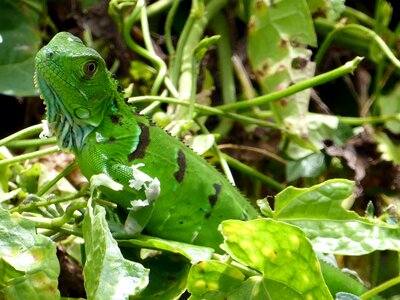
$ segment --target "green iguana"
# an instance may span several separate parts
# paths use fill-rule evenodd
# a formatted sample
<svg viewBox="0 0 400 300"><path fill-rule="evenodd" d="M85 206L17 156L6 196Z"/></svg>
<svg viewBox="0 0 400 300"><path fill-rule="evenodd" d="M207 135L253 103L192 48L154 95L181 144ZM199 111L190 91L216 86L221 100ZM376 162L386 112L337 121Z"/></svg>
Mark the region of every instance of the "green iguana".
<svg viewBox="0 0 400 300"><path fill-rule="evenodd" d="M82 172L88 179L95 175L103 174L113 182L117 183L124 189L117 191L103 186L99 188L109 201L114 202L124 211L129 227L124 229L133 235L144 231L157 237L211 247L218 251L223 237L217 230L221 221L229 219L249 220L259 217L258 211L214 168L181 142L150 122L147 118L136 113L125 102L122 93L118 91L118 83L107 69L104 60L96 51L85 46L80 39L66 32L60 32L36 56L35 83L38 87L47 107L47 129L41 134L48 135L55 133L60 148L73 153ZM359 283L333 268L327 269L325 263L321 262L325 279L329 279L334 290L361 293L365 288Z"/></svg>
<svg viewBox="0 0 400 300"><path fill-rule="evenodd" d="M222 220L229 219L249 220L258 217L258 212L216 169L212 167L202 158L181 142L150 122L147 118L136 113L126 104L122 93L118 91L118 83L107 69L104 60L96 51L85 46L80 39L66 32L60 32L36 55L36 71L35 80L47 107L47 120L49 130L55 133L60 148L73 153L82 172L88 179L97 174L106 174L114 181L123 185L123 191L114 191L104 187L100 188L109 201L116 203L128 212L129 233L138 234L145 228L147 233L163 238L211 247L218 250L223 236L216 231Z"/></svg>

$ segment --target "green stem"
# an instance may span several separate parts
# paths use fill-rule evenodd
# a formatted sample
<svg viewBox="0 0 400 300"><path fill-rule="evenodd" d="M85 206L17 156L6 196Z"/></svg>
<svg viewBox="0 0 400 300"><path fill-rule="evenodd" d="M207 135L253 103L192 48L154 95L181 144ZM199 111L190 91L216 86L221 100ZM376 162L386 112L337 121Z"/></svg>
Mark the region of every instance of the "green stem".
<svg viewBox="0 0 400 300"><path fill-rule="evenodd" d="M391 115L385 115L365 117L352 117L335 115L334 117L337 117L340 122L353 126L360 126L366 124L381 124L391 120L396 121L400 121L400 114L395 114ZM252 117L264 119L269 118L273 116L271 111L255 111L257 112L246 113L247 116ZM323 114L313 113L309 113L309 115L314 115L322 117L326 116Z"/></svg>
<svg viewBox="0 0 400 300"><path fill-rule="evenodd" d="M37 196L41 197L61 179L67 175L76 165L76 162L73 162L70 164L61 172L54 178L42 187L36 194Z"/></svg>
<svg viewBox="0 0 400 300"><path fill-rule="evenodd" d="M164 29L165 34L164 34L166 46L168 52L170 57L170 59L174 57L175 53L175 51L172 40L171 30L172 26L175 16L177 10L179 6L179 4L181 0L174 0L170 9L167 15L167 16Z"/></svg>
<svg viewBox="0 0 400 300"><path fill-rule="evenodd" d="M385 282L366 292L359 297L363 300L366 300L371 298L388 289L396 285L400 284L400 276L398 276L394 278Z"/></svg>
<svg viewBox="0 0 400 300"><path fill-rule="evenodd" d="M400 62L393 53L380 36L372 30L358 24L349 24L341 27L337 27L330 32L321 45L317 54L315 58L315 62L318 66L329 46L336 37L339 34L345 31L353 30L367 37L376 43L383 52L392 63L395 66L400 69Z"/></svg>
<svg viewBox="0 0 400 300"><path fill-rule="evenodd" d="M272 128L282 130L277 124L270 122L249 117L239 114L227 112L214 108L216 107L211 107L198 104L194 104L194 107L197 112L203 115L217 115L235 120L241 122L249 124L253 124L261 127ZM137 97L133 97L128 99L128 103L138 103L152 101L158 101L166 103L180 105L185 106L189 106L189 102L184 102L174 98L169 97L151 96L141 96Z"/></svg>
<svg viewBox="0 0 400 300"><path fill-rule="evenodd" d="M9 164L24 161L28 159L36 158L39 157L57 152L59 150L58 146L54 146L46 149L33 152L17 156L12 158L1 160L0 161L0 166L8 165Z"/></svg>
<svg viewBox="0 0 400 300"><path fill-rule="evenodd" d="M227 104L236 102L236 93L232 62L232 57L230 37L229 25L224 14L218 12L210 24L216 35L220 35L220 39L217 46L218 65L219 73L219 78L221 83L222 97L223 103ZM233 121L229 119L223 119L213 131L215 133L225 136L231 129L233 125Z"/></svg>
<svg viewBox="0 0 400 300"><path fill-rule="evenodd" d="M158 0L148 6L147 11L147 15L149 18L154 16L157 15L158 15L167 9L172 5L173 6L174 5L176 1L174 0Z"/></svg>
<svg viewBox="0 0 400 300"><path fill-rule="evenodd" d="M42 130L43 129L43 125L41 124L37 124L24 129L17 132L7 137L0 140L0 146L2 146L11 141L15 139L19 139L23 137L35 135L39 134Z"/></svg>
<svg viewBox="0 0 400 300"><path fill-rule="evenodd" d="M171 62L170 75L173 86L177 86L178 82L179 75L182 63L183 55L185 46L190 35L192 30L193 25L195 22L196 17L197 19L197 14L195 14L193 8L192 9L188 18L186 21L177 44L176 53L175 51L175 56Z"/></svg>
<svg viewBox="0 0 400 300"><path fill-rule="evenodd" d="M31 211L44 206L49 206L49 205L62 203L74 200L79 198L85 195L87 191L88 188L83 188L82 190L72 195L70 195L66 197L54 199L38 201L24 205L20 205L9 210L11 213L16 212L21 213L27 211Z"/></svg>
<svg viewBox="0 0 400 300"><path fill-rule="evenodd" d="M360 11L350 7L346 6L345 10L344 11L343 16L350 18L352 18L360 22L369 27L373 27L375 23L375 20L369 16Z"/></svg>
<svg viewBox="0 0 400 300"><path fill-rule="evenodd" d="M270 187L279 192L285 188L285 186L271 178L259 172L248 166L233 158L228 155L224 154L222 154L222 155L228 163L229 165L243 173L258 179L259 180Z"/></svg>
<svg viewBox="0 0 400 300"><path fill-rule="evenodd" d="M57 218L49 219L51 218L35 217L26 217L29 219L35 222L35 226L39 228L53 229L58 228L71 221L75 212L76 211L87 207L87 202L85 201L77 201L68 206L63 216Z"/></svg>
<svg viewBox="0 0 400 300"><path fill-rule="evenodd" d="M134 42L131 36L131 30L139 14L141 13L142 28L143 32L143 36L148 46L151 42L149 44L150 37L148 33L148 28L147 17L142 11L145 6L144 0L138 0L136 5L132 12L124 20L123 29L123 33L124 39L129 48L143 57L147 59L154 65L155 65L158 72L151 90L151 95L156 95L163 81L166 74L167 69L165 64L163 60L149 50L143 48Z"/></svg>
<svg viewBox="0 0 400 300"><path fill-rule="evenodd" d="M249 77L249 75L246 70L242 63L240 58L236 55L235 54L232 58L232 62L236 77L239 83L242 92L244 97L248 99L256 97L256 93L254 88Z"/></svg>
<svg viewBox="0 0 400 300"><path fill-rule="evenodd" d="M216 155L220 165L225 175L228 180L232 185L236 185L231 171L227 162L222 153L218 147L215 141L214 142L212 146L212 150ZM207 128L205 127L203 123L197 122L197 124L204 133L209 134L209 132Z"/></svg>
<svg viewBox="0 0 400 300"><path fill-rule="evenodd" d="M225 111L227 110L248 108L261 105L266 104L270 102L276 101L294 94L303 90L317 86L333 80L349 73L352 73L357 68L358 64L362 61L363 57L357 57L352 60L347 62L343 65L335 69L303 81L295 84L283 90L275 92L248 100L214 107L216 108Z"/></svg>
<svg viewBox="0 0 400 300"><path fill-rule="evenodd" d="M215 0L209 1L204 7L203 1L198 0L198 1L193 0L191 13L187 22L192 22L190 32L189 30L187 40L183 43L178 44L176 59L173 66L175 74L178 67L180 71L179 82L178 92L179 91L180 98L185 100L190 98L192 77L192 61L193 49L197 46L204 31L207 25L217 12L221 10L226 4L228 0ZM177 114L177 118L186 119L187 109L183 109L183 107L179 107L179 110ZM178 54L178 50L182 51ZM181 61L177 60L181 58Z"/></svg>
<svg viewBox="0 0 400 300"><path fill-rule="evenodd" d="M5 144L9 148L20 148L37 147L45 145L53 145L57 143L56 137L51 137L53 138L41 139L26 139L11 141Z"/></svg>
<svg viewBox="0 0 400 300"><path fill-rule="evenodd" d="M386 122L392 120L396 120L397 122L400 118L400 114L395 114L397 115L384 115L380 116L362 117L351 117L337 116L340 122L341 122L354 126L359 126L365 124L378 124Z"/></svg>

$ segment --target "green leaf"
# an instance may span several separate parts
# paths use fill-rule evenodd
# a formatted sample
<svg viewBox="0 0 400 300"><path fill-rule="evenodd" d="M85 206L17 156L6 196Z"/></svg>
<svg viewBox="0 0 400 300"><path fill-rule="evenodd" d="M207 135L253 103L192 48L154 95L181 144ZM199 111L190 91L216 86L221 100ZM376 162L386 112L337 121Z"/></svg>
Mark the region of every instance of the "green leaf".
<svg viewBox="0 0 400 300"><path fill-rule="evenodd" d="M335 179L307 188L300 188L288 187L277 195L275 199L275 208L274 219L285 221L300 227L305 231L315 250L320 252L347 255L360 255L370 253L377 250L393 250L398 251L400 248L400 233L399 226L390 225L382 222L361 217L352 211L346 210L343 206L344 202L352 199L353 194L354 182L343 179Z"/></svg>
<svg viewBox="0 0 400 300"><path fill-rule="evenodd" d="M191 293L193 298L206 299L226 299L226 294L241 285L245 278L245 275L241 273L238 269L222 262L209 260L201 262L192 266L189 273L187 285L187 290Z"/></svg>
<svg viewBox="0 0 400 300"><path fill-rule="evenodd" d="M314 75L315 64L310 61L311 51L307 49L307 45L316 46L316 36L311 16L305 0L294 1L290 0L262 1L252 0L250 6L251 16L248 23L248 56L257 80L261 86L263 93L269 93L286 88L292 84L308 79ZM294 135L306 136L307 132L304 119L308 111L309 95L310 91L306 90L271 104L275 121Z"/></svg>
<svg viewBox="0 0 400 300"><path fill-rule="evenodd" d="M194 57L198 63L199 62L203 59L203 58L206 53L210 47L214 45L219 41L220 37L219 35L213 35L215 36L207 37L203 38L194 49Z"/></svg>
<svg viewBox="0 0 400 300"><path fill-rule="evenodd" d="M314 153L301 159L297 160L288 160L286 164L286 178L288 182L293 181L299 178L311 177L315 177L320 175L326 170L325 157L323 153Z"/></svg>
<svg viewBox="0 0 400 300"><path fill-rule="evenodd" d="M395 115L400 113L400 101L397 100L400 98L400 84L397 84L393 90L389 94L385 95L381 95L378 99L377 103L380 111L380 115L384 116L387 115ZM385 127L395 134L400 134L400 119L396 118L397 119L391 119L385 122Z"/></svg>
<svg viewBox="0 0 400 300"><path fill-rule="evenodd" d="M41 173L41 167L40 163L35 163L28 169L22 171L17 177L17 182L20 187L25 191L28 193L36 193L38 189L38 180Z"/></svg>
<svg viewBox="0 0 400 300"><path fill-rule="evenodd" d="M0 298L18 300L30 299L35 300L60 299L60 295L58 289L59 263L56 254L56 249L55 244L48 238L37 233L33 222L24 218L17 214L11 215L0 207Z"/></svg>
<svg viewBox="0 0 400 300"><path fill-rule="evenodd" d="M284 300L295 300L308 299L284 283L269 280L260 276L254 276L249 278L238 288L230 293L228 297L229 300L259 300L268 299L273 300L277 299ZM331 298L316 298L319 299L333 299Z"/></svg>
<svg viewBox="0 0 400 300"><path fill-rule="evenodd" d="M331 21L334 21L338 19L345 9L345 0L307 0L310 11L314 18L316 18L320 17L325 18Z"/></svg>
<svg viewBox="0 0 400 300"><path fill-rule="evenodd" d="M290 140L289 144L287 147L286 154L293 160L300 160L324 148L324 141L329 140L333 141L335 145L343 145L353 134L352 128L348 125L340 122L337 116L318 114L308 114L304 120L307 131L307 136L289 136Z"/></svg>
<svg viewBox="0 0 400 300"><path fill-rule="evenodd" d="M85 244L86 262L84 268L85 287L88 299L128 299L129 295L137 295L147 286L149 270L145 268L140 264L124 259L116 242L112 237L105 219L105 211L103 207L97 206L93 209L90 205L86 212L83 222L83 236L85 240Z"/></svg>
<svg viewBox="0 0 400 300"><path fill-rule="evenodd" d="M270 219L257 219L249 221L226 220L221 223L221 230L224 236L224 242L223 247L228 254L240 263L259 271L266 280L263 284L270 295L282 295L283 290L294 297L286 299L303 299L307 298L324 299L332 299L321 275L319 263L312 248L303 231L296 227L288 224ZM270 297L278 300L273 296Z"/></svg>
<svg viewBox="0 0 400 300"><path fill-rule="evenodd" d="M391 161L395 164L400 164L400 149L399 145L395 144L393 140L386 133L382 132L375 132L374 137L374 138L378 144L378 149L380 150L378 151L382 153L382 159L389 161Z"/></svg>
<svg viewBox="0 0 400 300"><path fill-rule="evenodd" d="M147 268L151 270L149 280L149 285L138 295L133 298L136 299L155 299L162 300L179 299L179 296L185 292L186 288L186 283L191 264L187 259L182 256L167 252L161 252L156 250L140 249L140 256L138 251L133 250L135 249L121 247L121 250L125 257L131 260L140 262L142 264Z"/></svg>
<svg viewBox="0 0 400 300"><path fill-rule="evenodd" d="M188 259L193 263L197 263L197 262L210 259L215 250L211 248L200 246L173 241L163 239L155 237L140 235L137 239L122 240L118 240L119 245L126 247L141 247L160 250L167 251L178 254L182 255Z"/></svg>
<svg viewBox="0 0 400 300"><path fill-rule="evenodd" d="M0 24L1 31L0 32L0 93L8 95L19 96L28 96L37 95L38 91L34 87L33 81L34 67L34 58L38 50L41 43L40 33L38 24L39 22L39 16L42 12L44 7L44 2L40 0L31 0L29 1L0 1L0 9L1 13Z"/></svg>

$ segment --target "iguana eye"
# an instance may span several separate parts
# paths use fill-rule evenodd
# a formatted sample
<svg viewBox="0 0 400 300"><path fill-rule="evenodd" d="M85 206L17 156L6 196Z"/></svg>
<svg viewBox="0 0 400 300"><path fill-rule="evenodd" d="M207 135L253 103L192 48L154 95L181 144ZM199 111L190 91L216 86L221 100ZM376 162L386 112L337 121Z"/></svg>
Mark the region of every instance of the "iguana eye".
<svg viewBox="0 0 400 300"><path fill-rule="evenodd" d="M92 75L96 72L97 68L97 62L93 61L91 61L85 64L83 69L84 73L86 76L90 76Z"/></svg>

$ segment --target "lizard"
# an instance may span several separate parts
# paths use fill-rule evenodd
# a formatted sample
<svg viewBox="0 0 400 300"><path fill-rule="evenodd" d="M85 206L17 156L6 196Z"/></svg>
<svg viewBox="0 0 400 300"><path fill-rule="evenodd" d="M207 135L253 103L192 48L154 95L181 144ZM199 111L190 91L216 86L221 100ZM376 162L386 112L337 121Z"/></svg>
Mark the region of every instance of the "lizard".
<svg viewBox="0 0 400 300"><path fill-rule="evenodd" d="M103 186L99 188L109 201L115 203L126 212L129 233L133 235L138 234L145 230L148 234L167 239L211 247L217 250L222 242L222 236L218 231L219 224L226 219L250 220L258 217L259 213L251 204L220 172L178 139L154 124L145 116L138 114L125 101L123 94L119 91L118 82L107 68L104 59L93 49L85 46L79 38L67 32L60 32L45 46L37 54L35 60L35 82L46 105L48 130L45 135L55 134L59 148L72 153L83 175L88 179L95 175L104 174L124 187L119 192Z"/></svg>
<svg viewBox="0 0 400 300"><path fill-rule="evenodd" d="M179 140L151 122L147 117L139 114L126 103L118 82L107 68L105 62L98 52L91 48L85 46L79 38L67 32L60 32L36 54L34 81L47 108L47 124L42 132L43 136L56 135L59 148L72 153L83 175L89 180L94 176L102 174L122 187L121 191L102 186L98 187L109 201L116 203L125 213L129 227L128 233L132 235L139 234L143 231L157 237L213 248L216 252L220 252L220 245L223 241L223 237L218 231L218 227L223 220L233 219L242 220L252 220L260 217L259 211L215 168ZM361 284L321 260L320 261L324 278L329 280L331 285L339 291L348 291L358 294L365 289Z"/></svg>

